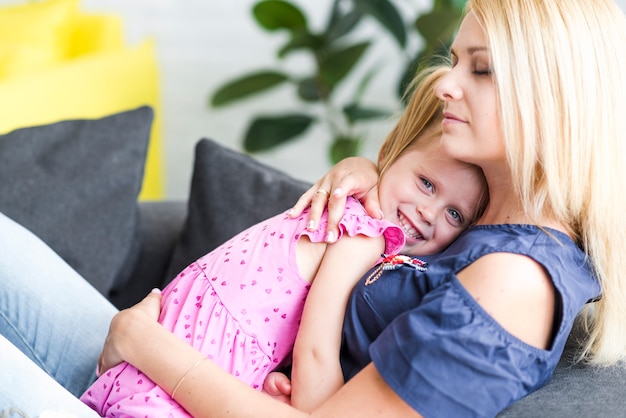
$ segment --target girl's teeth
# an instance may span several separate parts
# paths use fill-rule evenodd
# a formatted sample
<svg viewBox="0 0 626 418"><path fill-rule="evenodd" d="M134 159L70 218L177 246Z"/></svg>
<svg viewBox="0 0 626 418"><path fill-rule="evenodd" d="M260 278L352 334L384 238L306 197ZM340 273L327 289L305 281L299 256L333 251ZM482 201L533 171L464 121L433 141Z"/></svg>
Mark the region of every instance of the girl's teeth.
<svg viewBox="0 0 626 418"><path fill-rule="evenodd" d="M399 213L398 216L401 226L404 230L405 234L415 239L422 239L422 238L418 233L416 229L409 223L403 215Z"/></svg>

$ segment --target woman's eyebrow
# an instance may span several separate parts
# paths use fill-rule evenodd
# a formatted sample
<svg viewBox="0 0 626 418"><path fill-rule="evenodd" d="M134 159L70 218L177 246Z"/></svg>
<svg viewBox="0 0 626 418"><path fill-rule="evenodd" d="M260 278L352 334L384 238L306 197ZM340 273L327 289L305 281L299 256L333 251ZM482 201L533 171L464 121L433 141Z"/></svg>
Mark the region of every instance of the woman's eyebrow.
<svg viewBox="0 0 626 418"><path fill-rule="evenodd" d="M485 46L480 45L482 46L470 46L464 49L467 53L469 55L471 55L477 52L488 52L488 48ZM458 56L458 55L455 48L451 46L450 51L450 55L454 56Z"/></svg>
<svg viewBox="0 0 626 418"><path fill-rule="evenodd" d="M473 46L467 48L467 51L470 55L475 53L478 52L487 52L488 50L489 49L485 46Z"/></svg>

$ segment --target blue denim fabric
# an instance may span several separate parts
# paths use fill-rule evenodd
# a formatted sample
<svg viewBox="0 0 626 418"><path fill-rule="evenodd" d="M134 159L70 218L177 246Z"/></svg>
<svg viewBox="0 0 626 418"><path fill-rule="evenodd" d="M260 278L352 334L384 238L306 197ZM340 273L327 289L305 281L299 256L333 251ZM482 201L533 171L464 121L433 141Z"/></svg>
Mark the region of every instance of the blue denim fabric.
<svg viewBox="0 0 626 418"><path fill-rule="evenodd" d="M51 417L76 418L95 418L99 415L84 404L55 381L6 339L0 335L0 369L3 377L0 384L0 416L15 417L42 418L47 416Z"/></svg>
<svg viewBox="0 0 626 418"><path fill-rule="evenodd" d="M4 215L0 213L0 334L5 338L0 338L0 411L13 407L19 408L31 416L37 416L45 409L57 410L61 407L71 408L73 404L82 411L78 416L88 416L90 409L83 406L77 398L94 381L97 359L107 334L110 321L117 310L40 239Z"/></svg>

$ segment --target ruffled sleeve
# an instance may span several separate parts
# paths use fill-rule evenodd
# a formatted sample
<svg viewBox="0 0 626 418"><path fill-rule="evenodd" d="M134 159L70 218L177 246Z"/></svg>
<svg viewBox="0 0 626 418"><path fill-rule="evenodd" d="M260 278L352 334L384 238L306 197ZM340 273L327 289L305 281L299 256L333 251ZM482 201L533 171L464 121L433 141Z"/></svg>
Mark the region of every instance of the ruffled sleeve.
<svg viewBox="0 0 626 418"><path fill-rule="evenodd" d="M363 207L356 199L349 197L346 203L344 215L339 224L339 240L345 234L351 237L358 235L362 235L370 237L378 237L383 235L385 239L385 254L396 254L402 249L405 243L405 237L402 229L398 226L388 221L375 219L369 216ZM323 242L325 239L326 228L328 223L327 212L326 210L320 220L319 228L315 231L303 230L302 235L307 235L312 242Z"/></svg>
<svg viewBox="0 0 626 418"><path fill-rule="evenodd" d="M395 392L424 417L492 417L515 400L543 385L550 378L551 370L545 351L528 345L514 338L500 327L475 301L455 278L427 294L419 306L401 315L390 324L370 347L370 355L380 374Z"/></svg>

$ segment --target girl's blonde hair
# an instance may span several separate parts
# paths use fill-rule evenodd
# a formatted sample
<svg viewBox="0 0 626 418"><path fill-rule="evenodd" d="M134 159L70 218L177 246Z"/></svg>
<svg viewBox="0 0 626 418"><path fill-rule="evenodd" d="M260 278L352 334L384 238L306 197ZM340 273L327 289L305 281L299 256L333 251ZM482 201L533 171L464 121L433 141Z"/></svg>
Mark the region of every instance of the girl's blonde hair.
<svg viewBox="0 0 626 418"><path fill-rule="evenodd" d="M414 78L408 87L404 98L409 100L406 107L393 128L386 138L379 151L378 158L379 173L381 176L396 159L416 140L420 139L420 135L428 128L438 129L441 133L441 127L437 125L442 121L442 102L435 94L435 85L449 70L449 66L430 66L419 72Z"/></svg>
<svg viewBox="0 0 626 418"><path fill-rule="evenodd" d="M487 35L492 68L499 97L501 124L515 188L524 206L525 213L538 223L547 217L565 223L591 261L602 288L602 298L581 317L589 333L581 356L596 364L609 365L626 358L626 218L624 213L626 194L626 63L626 22L623 12L610 0L468 0L468 11L473 11Z"/></svg>

